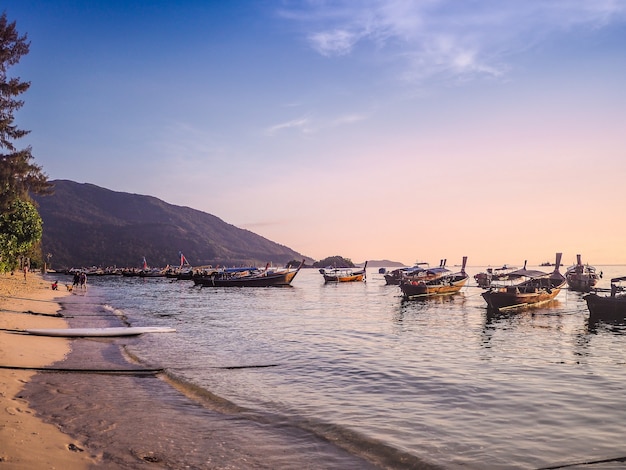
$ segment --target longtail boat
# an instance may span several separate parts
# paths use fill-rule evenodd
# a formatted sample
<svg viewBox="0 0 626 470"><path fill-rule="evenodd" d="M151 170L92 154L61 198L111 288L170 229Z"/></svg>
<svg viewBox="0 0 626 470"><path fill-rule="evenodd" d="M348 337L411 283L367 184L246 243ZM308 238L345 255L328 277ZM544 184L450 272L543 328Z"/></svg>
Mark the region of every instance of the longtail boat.
<svg viewBox="0 0 626 470"><path fill-rule="evenodd" d="M352 268L321 268L319 271L323 276L325 283L360 282L366 280L366 274L367 260L362 270L355 270Z"/></svg>
<svg viewBox="0 0 626 470"><path fill-rule="evenodd" d="M417 277L423 277L424 279L428 276L427 271L429 264L426 262L416 262L412 267L408 267L398 268L384 274L384 278L387 285L399 285L403 279L408 276Z"/></svg>
<svg viewBox="0 0 626 470"><path fill-rule="evenodd" d="M601 296L594 292L584 296L590 315L589 319L590 323L599 320L613 321L626 319L626 297L625 288L622 283L626 282L626 276L611 279L611 290L609 296Z"/></svg>
<svg viewBox="0 0 626 470"><path fill-rule="evenodd" d="M194 284L204 287L284 287L289 286L304 264L304 259L295 270L288 268L275 270L268 267L265 269L248 268L241 270L215 269L205 274L199 275L193 277Z"/></svg>
<svg viewBox="0 0 626 470"><path fill-rule="evenodd" d="M426 269L426 276L430 276L430 278L418 279L412 279L408 277L402 280L400 284L400 288L403 294L404 298L409 299L424 298L429 297L456 294L466 284L469 276L465 271L468 256L464 256L460 272L453 273L445 267L445 260L442 261L439 267Z"/></svg>
<svg viewBox="0 0 626 470"><path fill-rule="evenodd" d="M505 281L509 279L508 275L513 271L517 269L516 267L510 267L505 264L499 268L488 268L483 272L478 273L473 277L477 283L478 287L485 288L489 288L493 282Z"/></svg>
<svg viewBox="0 0 626 470"><path fill-rule="evenodd" d="M577 253L577 263L569 267L566 271L565 278L570 289L579 292L590 292L596 285L601 277L601 275L596 272L596 268L593 266L583 264L581 260L581 255Z"/></svg>
<svg viewBox="0 0 626 470"><path fill-rule="evenodd" d="M527 270L525 260L523 268L509 273L508 277L512 280L517 280L522 279L522 281L516 284L504 286L493 286L481 294L490 309L499 310L530 306L546 303L554 299L559 293L566 282L565 278L561 274L559 270L562 254L557 252L556 257L555 269L551 274L536 270Z"/></svg>

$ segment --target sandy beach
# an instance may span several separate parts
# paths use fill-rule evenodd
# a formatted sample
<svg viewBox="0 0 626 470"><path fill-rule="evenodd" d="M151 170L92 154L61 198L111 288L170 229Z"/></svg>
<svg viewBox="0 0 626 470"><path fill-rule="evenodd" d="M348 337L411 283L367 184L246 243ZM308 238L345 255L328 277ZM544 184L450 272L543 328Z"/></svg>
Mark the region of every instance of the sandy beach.
<svg viewBox="0 0 626 470"><path fill-rule="evenodd" d="M70 351L70 341L21 334L13 330L23 330L27 328L61 328L67 326L66 320L57 316L61 306L54 300L70 293L64 288L55 291L39 274L28 273L26 281L22 272L11 275L7 273L0 276L0 467L10 469L57 468L84 469L98 460L84 451L81 444L62 432L56 426L42 422L21 396L24 386L36 372L27 368L42 368L63 359Z"/></svg>

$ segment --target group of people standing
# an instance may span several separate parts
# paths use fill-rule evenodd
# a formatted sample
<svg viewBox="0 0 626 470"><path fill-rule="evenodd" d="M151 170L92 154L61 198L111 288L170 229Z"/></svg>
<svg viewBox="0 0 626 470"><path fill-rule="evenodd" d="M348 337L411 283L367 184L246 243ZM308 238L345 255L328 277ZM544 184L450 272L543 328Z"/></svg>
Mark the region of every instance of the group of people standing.
<svg viewBox="0 0 626 470"><path fill-rule="evenodd" d="M86 272L83 271L79 272L74 272L73 281L73 288L77 288L84 289L86 290L87 286L87 277Z"/></svg>

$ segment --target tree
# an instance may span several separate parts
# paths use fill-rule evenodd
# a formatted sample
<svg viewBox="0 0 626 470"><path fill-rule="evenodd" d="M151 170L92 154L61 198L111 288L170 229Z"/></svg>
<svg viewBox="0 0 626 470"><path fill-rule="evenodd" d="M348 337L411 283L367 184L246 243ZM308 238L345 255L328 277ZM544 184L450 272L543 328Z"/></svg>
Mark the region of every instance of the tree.
<svg viewBox="0 0 626 470"><path fill-rule="evenodd" d="M31 132L18 128L14 121L14 113L23 106L24 101L19 99L20 95L29 89L31 82L24 82L18 77L11 77L7 74L10 67L19 63L20 59L29 52L30 45L26 35L20 36L16 28L15 22L9 23L4 12L0 17L0 211L0 270L13 269L17 258L26 254L36 246L41 239L42 233L42 221L29 194L51 194L52 187L40 166L34 164L30 146L19 150L13 142Z"/></svg>
<svg viewBox="0 0 626 470"><path fill-rule="evenodd" d="M41 238L43 222L33 203L19 199L16 199L8 209L1 214L0 219L0 270L5 271L14 269L17 264L17 260L19 256L26 255L33 246L38 243Z"/></svg>
<svg viewBox="0 0 626 470"><path fill-rule="evenodd" d="M15 22L9 23L4 12L0 17L0 192L0 208L3 212L11 207L15 199L29 200L29 193L42 194L50 194L52 187L41 167L34 163L30 145L23 149L18 149L13 142L27 135L30 131L19 129L14 123L14 113L22 107L25 102L17 98L30 88L30 82L24 82L18 77L9 77L8 72L10 67L17 64L23 56L29 52L30 44L27 40L27 35L20 36L16 28Z"/></svg>

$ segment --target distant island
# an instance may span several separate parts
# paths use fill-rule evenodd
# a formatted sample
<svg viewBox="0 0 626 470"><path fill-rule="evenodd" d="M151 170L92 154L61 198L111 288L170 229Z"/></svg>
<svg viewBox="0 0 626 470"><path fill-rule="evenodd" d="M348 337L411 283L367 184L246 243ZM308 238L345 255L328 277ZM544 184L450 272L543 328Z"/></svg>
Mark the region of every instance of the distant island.
<svg viewBox="0 0 626 470"><path fill-rule="evenodd" d="M367 262L368 267L374 267L379 268L377 267L396 268L408 266L406 264L399 262L387 260L368 260ZM359 265L365 264L363 263L359 263Z"/></svg>

